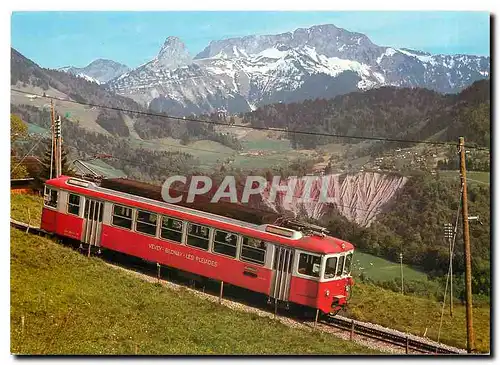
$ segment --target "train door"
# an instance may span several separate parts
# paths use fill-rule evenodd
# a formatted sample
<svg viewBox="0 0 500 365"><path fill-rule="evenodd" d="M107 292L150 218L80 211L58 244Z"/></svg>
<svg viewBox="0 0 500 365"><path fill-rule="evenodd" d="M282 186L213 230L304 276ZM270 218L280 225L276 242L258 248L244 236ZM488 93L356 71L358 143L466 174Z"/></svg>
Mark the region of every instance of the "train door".
<svg viewBox="0 0 500 365"><path fill-rule="evenodd" d="M280 301L288 301L290 290L293 256L293 249L277 246L275 246L273 269L273 278L270 293L270 297Z"/></svg>
<svg viewBox="0 0 500 365"><path fill-rule="evenodd" d="M102 225L102 221L104 204L102 202L87 198L85 201L84 218L82 240L83 242L91 245L100 246L101 233Z"/></svg>

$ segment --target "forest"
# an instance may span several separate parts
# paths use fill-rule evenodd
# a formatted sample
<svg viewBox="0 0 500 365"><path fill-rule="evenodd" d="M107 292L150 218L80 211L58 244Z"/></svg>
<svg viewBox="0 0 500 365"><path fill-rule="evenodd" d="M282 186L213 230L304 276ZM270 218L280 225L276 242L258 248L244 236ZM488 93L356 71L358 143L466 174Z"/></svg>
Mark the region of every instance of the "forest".
<svg viewBox="0 0 500 365"><path fill-rule="evenodd" d="M460 93L444 95L426 89L386 87L342 95L329 100L323 99L307 100L300 103L282 103L263 106L254 111L242 115L245 122L257 127L287 128L293 148L314 148L319 145L335 142L358 143L359 139L338 138L298 134L291 131L303 131L332 134L419 140L430 138L436 140L456 140L460 136L465 136L466 140L481 146L490 146L490 80L482 80L476 82ZM374 154L387 148L385 144L379 143L364 152L364 154ZM393 148L402 146L391 143L389 147Z"/></svg>
<svg viewBox="0 0 500 365"><path fill-rule="evenodd" d="M441 277L447 273L449 261L449 242L445 239L443 227L445 223L455 224L460 202L460 188L459 179L453 180L424 173L415 173L385 208L374 223L367 228L363 228L334 213L322 222L335 235L352 242L362 251L386 258L394 262L399 262L399 254L403 252L403 262L420 268L432 277ZM473 279L473 292L477 294L490 295L490 223L490 187L481 185L468 185L468 200L469 214L481 216L481 224L470 223L470 235L472 255ZM462 222L460 217L458 224L454 260L454 274L459 278L464 272Z"/></svg>

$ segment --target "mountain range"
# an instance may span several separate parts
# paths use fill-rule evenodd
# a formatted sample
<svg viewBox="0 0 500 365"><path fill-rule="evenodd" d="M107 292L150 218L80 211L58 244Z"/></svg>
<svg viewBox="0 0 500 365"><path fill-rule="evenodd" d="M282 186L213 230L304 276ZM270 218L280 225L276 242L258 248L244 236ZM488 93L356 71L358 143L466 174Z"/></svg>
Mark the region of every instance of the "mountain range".
<svg viewBox="0 0 500 365"><path fill-rule="evenodd" d="M98 84L102 84L106 83L115 78L131 70L129 67L125 65L111 60L103 59L97 59L85 67L79 68L71 66L63 67L57 70L70 73L77 76L85 78L89 81L94 82Z"/></svg>
<svg viewBox="0 0 500 365"><path fill-rule="evenodd" d="M385 86L408 87L421 87L444 93L457 93L477 80L490 77L490 57L467 55L434 55L416 50L379 46L375 44L364 34L349 31L330 24L297 29L291 32L274 35L257 35L213 41L200 53L192 57L183 42L178 37L168 37L155 58L147 63L104 82L109 90L131 98L154 111L180 115L211 113L223 108L230 113L251 111L260 106L273 103L286 103L318 98L332 98L338 95ZM88 73L89 77L96 78L95 74ZM80 69L79 74L86 74Z"/></svg>

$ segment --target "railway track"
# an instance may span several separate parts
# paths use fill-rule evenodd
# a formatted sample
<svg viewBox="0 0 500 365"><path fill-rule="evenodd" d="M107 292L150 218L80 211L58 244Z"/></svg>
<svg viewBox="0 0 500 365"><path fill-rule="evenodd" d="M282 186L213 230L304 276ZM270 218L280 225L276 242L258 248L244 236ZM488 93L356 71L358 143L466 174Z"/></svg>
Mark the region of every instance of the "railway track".
<svg viewBox="0 0 500 365"><path fill-rule="evenodd" d="M403 348L407 354L429 354L450 355L467 354L465 350L453 347L424 338L402 332L371 323L359 321L337 315L327 317L318 322L323 325L336 328L350 333L350 339L353 340L355 336L359 336L374 340L400 348ZM53 234L44 230L37 226L32 226L20 221L15 220L11 218L10 222L12 227L34 234L40 235L53 236Z"/></svg>
<svg viewBox="0 0 500 365"><path fill-rule="evenodd" d="M337 315L333 317L328 317L321 322L329 326L335 327L350 332L351 341L356 334L399 347L404 348L407 354L413 353L428 354L447 354L449 355L466 354L466 351L440 343L431 340L384 327L376 324L363 322Z"/></svg>

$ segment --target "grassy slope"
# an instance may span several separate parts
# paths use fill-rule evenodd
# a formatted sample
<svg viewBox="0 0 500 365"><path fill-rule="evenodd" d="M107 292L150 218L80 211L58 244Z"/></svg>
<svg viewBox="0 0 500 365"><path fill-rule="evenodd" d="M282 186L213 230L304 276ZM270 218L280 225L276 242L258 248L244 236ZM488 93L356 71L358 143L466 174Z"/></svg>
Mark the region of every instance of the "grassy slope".
<svg viewBox="0 0 500 365"><path fill-rule="evenodd" d="M372 322L420 335L424 334L427 327L427 337L437 339L442 304L431 300L407 295L403 296L397 293L374 286L360 283L356 283L350 305L349 312L356 319ZM463 305L455 304L455 314L453 318L449 317L448 307L445 308L441 338L442 342L458 346L464 347L466 335L465 328L465 313ZM490 340L490 314L489 307L474 307L474 325L477 348L484 352L488 352ZM29 206L32 216L40 217L42 198L16 194L11 194L11 216L16 219L23 220L27 215L26 207ZM383 275L374 270L371 275ZM379 268L383 269L375 261L371 261ZM405 277L409 275L405 268ZM355 254L358 258L360 253ZM369 261L369 257L364 257Z"/></svg>
<svg viewBox="0 0 500 365"><path fill-rule="evenodd" d="M25 354L135 354L246 354L343 354L368 353L372 351L328 334L292 329L273 320L247 313L235 312L230 309L194 296L182 290L176 291L140 280L128 273L119 271L106 265L99 259L85 257L48 239L35 236L11 229L11 352ZM24 333L21 319L24 315L25 320Z"/></svg>
<svg viewBox="0 0 500 365"><path fill-rule="evenodd" d="M353 270L353 275L357 275L364 273L369 278L376 281L386 281L396 279L400 279L400 265L382 258L369 254L358 251L354 253ZM403 273L406 280L428 281L427 276L425 273L416 270L407 265L403 265Z"/></svg>
<svg viewBox="0 0 500 365"><path fill-rule="evenodd" d="M22 194L11 193L11 217L17 220L28 223L28 218L30 218L30 224L34 226L38 226L40 225L42 209L43 199L41 196Z"/></svg>
<svg viewBox="0 0 500 365"><path fill-rule="evenodd" d="M428 299L407 295L403 295L371 285L356 283L353 292L353 296L349 305L348 313L355 319L376 323L381 325L422 336L425 332L427 337L437 340L441 315L442 304ZM465 306L458 304L454 304L454 317L449 317L449 306L446 304L440 338L441 342L463 348L466 346ZM476 348L482 352L488 352L490 347L490 307L482 305L473 307L473 316Z"/></svg>

